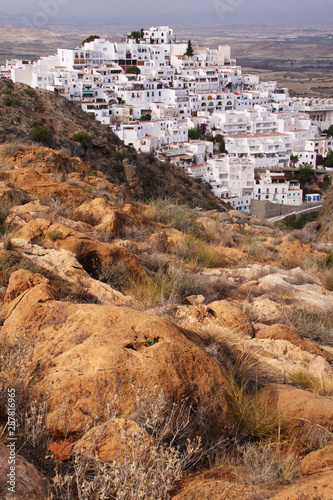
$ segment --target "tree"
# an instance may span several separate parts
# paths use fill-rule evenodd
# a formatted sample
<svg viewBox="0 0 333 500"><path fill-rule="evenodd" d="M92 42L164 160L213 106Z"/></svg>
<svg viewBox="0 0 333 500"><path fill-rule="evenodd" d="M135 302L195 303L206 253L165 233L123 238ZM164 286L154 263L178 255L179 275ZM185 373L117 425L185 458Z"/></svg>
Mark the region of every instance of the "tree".
<svg viewBox="0 0 333 500"><path fill-rule="evenodd" d="M142 39L144 34L144 30L142 29L137 31L132 31L128 36L129 39L135 39L136 43L138 43L140 39Z"/></svg>
<svg viewBox="0 0 333 500"><path fill-rule="evenodd" d="M215 137L215 142L219 145L219 149L220 153L223 153L225 150L225 142L223 136L221 134L217 134Z"/></svg>
<svg viewBox="0 0 333 500"><path fill-rule="evenodd" d="M326 159L325 160L325 167L329 168L333 168L333 151L330 151L327 155Z"/></svg>
<svg viewBox="0 0 333 500"><path fill-rule="evenodd" d="M294 167L297 162L299 161L299 157L297 155L293 155L293 153L290 157L290 161L292 166Z"/></svg>
<svg viewBox="0 0 333 500"><path fill-rule="evenodd" d="M193 56L194 52L192 45L191 40L188 41L187 49L185 53L186 56L191 57Z"/></svg>
<svg viewBox="0 0 333 500"><path fill-rule="evenodd" d="M133 74L137 75L141 73L141 71L139 67L135 66L133 66L129 67L126 71L126 73Z"/></svg>
<svg viewBox="0 0 333 500"><path fill-rule="evenodd" d="M299 176L301 184L303 185L311 180L315 175L315 170L314 170L312 165L308 163L305 163L299 166Z"/></svg>
<svg viewBox="0 0 333 500"><path fill-rule="evenodd" d="M200 137L200 131L199 126L192 128L188 130L188 136L189 140L198 140Z"/></svg>
<svg viewBox="0 0 333 500"><path fill-rule="evenodd" d="M101 38L97 35L90 35L89 37L84 40L83 39L82 45L85 45L83 44L88 43L94 41L95 39L99 39Z"/></svg>
<svg viewBox="0 0 333 500"><path fill-rule="evenodd" d="M333 136L333 123L327 130L326 132L327 136Z"/></svg>

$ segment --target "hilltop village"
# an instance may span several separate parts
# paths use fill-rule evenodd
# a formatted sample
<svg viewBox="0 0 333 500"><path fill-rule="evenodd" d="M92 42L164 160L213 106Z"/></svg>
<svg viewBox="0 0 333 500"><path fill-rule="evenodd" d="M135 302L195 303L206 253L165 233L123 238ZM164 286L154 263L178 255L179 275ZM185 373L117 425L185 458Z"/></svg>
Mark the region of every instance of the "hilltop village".
<svg viewBox="0 0 333 500"><path fill-rule="evenodd" d="M242 69L231 56L231 46L221 45L216 49L193 46L191 42L178 44L173 30L167 25L133 32L118 43L92 36L75 49L58 49L57 54L34 61L9 60L0 69L0 75L35 88L53 91L78 104L96 120L109 127L128 146L134 147L137 151L156 155L159 160L172 162L190 176L208 182L214 194L240 211L250 211L254 203L270 202L276 205L301 206L304 201L315 202L320 200L318 193L304 195L299 182L286 177L285 170L293 171L303 165L309 165L314 169L325 169L325 159L332 149L333 138L324 132L333 122L333 99L290 98L287 88L279 88L277 81L261 82L255 74L243 74Z"/></svg>

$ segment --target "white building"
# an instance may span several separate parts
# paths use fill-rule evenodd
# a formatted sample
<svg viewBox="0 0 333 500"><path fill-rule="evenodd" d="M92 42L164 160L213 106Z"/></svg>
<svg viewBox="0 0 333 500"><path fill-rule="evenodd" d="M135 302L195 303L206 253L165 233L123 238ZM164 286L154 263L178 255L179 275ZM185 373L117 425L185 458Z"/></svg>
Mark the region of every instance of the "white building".
<svg viewBox="0 0 333 500"><path fill-rule="evenodd" d="M160 26L158 27L152 27L148 30L145 30L143 36L144 43L149 44L170 44L175 43L176 39L174 34L174 30L166 26Z"/></svg>
<svg viewBox="0 0 333 500"><path fill-rule="evenodd" d="M268 169L265 173L257 174L256 175L253 194L253 198L256 200L288 205L296 205L298 206L303 204L303 192L300 188L300 184L298 180L287 181L284 173L278 172L271 173Z"/></svg>
<svg viewBox="0 0 333 500"><path fill-rule="evenodd" d="M236 208L242 211L249 211L253 191L254 177L254 160L251 158L231 158L225 155L220 155L218 158L210 159L203 164L188 167L189 174L194 177L200 177L211 184L214 194L220 198L226 200L233 199Z"/></svg>
<svg viewBox="0 0 333 500"><path fill-rule="evenodd" d="M181 144L170 144L166 146L163 146L156 151L156 155L160 160L164 161L168 160L187 171L189 166L200 164L202 164L208 160L208 158L212 157L214 152L214 146L213 142L209 141L196 140L189 142L185 142Z"/></svg>
<svg viewBox="0 0 333 500"><path fill-rule="evenodd" d="M291 156L293 149L292 139L289 135L275 132L273 133L268 133L232 135L225 137L226 149L231 157L246 158L254 157L255 161L255 168L279 167L285 167L289 166Z"/></svg>

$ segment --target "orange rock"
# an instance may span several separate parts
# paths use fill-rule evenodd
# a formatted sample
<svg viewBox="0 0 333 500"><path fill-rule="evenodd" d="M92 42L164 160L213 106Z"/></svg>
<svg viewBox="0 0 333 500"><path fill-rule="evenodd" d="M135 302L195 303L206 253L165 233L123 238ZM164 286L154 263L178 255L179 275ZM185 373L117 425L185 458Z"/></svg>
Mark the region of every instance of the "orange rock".
<svg viewBox="0 0 333 500"><path fill-rule="evenodd" d="M241 481L237 480L236 468L229 466L220 466L202 473L192 475L178 482L171 493L172 500L203 500L217 500L221 499L232 500L248 500L253 497L253 488L245 485ZM260 490L260 486L256 491Z"/></svg>
<svg viewBox="0 0 333 500"><path fill-rule="evenodd" d="M243 312L240 308L226 301L217 301L208 305L208 312L211 312L221 326L224 326L244 335L247 335L251 337L254 335L254 330L251 322L247 314Z"/></svg>
<svg viewBox="0 0 333 500"><path fill-rule="evenodd" d="M313 452L304 457L302 461L302 470L304 474L312 474L316 472L323 471L331 470L333 475L333 444L331 444L322 449Z"/></svg>
<svg viewBox="0 0 333 500"><path fill-rule="evenodd" d="M75 304L53 300L49 284L40 284L6 305L4 323L1 329L1 338L9 342L14 341L17 325L36 335L35 347L30 364L37 390L44 393L49 391L47 424L50 429L63 431L70 426L71 432L82 432L86 424L92 426L98 417L102 419L106 403L116 395L119 399L119 417L130 416L136 407L135 399L137 388L144 388L148 394L163 391L168 401L177 403L187 397L189 404L210 406L207 416L209 431L217 435L230 417L226 397L223 374L219 364L204 350L205 344L195 333L180 328L164 319L126 308L88 304Z"/></svg>
<svg viewBox="0 0 333 500"><path fill-rule="evenodd" d="M293 419L297 423L298 420L302 425L304 419L327 428L328 430L333 431L333 402L332 398L314 395L315 394L308 391L289 386L275 386L274 390L276 398L277 409L283 414Z"/></svg>
<svg viewBox="0 0 333 500"><path fill-rule="evenodd" d="M52 456L53 454L55 458L60 461L67 461L70 459L71 455L71 450L73 446L73 443L69 441L66 441L62 442L55 442L50 444L49 447L49 451Z"/></svg>
<svg viewBox="0 0 333 500"><path fill-rule="evenodd" d="M22 269L11 273L10 280L6 292L4 299L5 303L13 300L24 292L34 287L39 284L44 283L49 283L48 279L39 274L33 273L27 270Z"/></svg>
<svg viewBox="0 0 333 500"><path fill-rule="evenodd" d="M116 460L120 462L124 453L131 454L135 450L141 454L145 453L148 449L152 439L147 432L143 429L135 422L131 420L118 418L108 423L100 425L91 429L78 441L74 445L74 450L83 452L89 455L96 455L103 460L108 461Z"/></svg>
<svg viewBox="0 0 333 500"><path fill-rule="evenodd" d="M323 356L327 361L332 362L333 360L333 356L329 352L324 350L314 342L308 339L304 338L294 329L285 325L277 324L270 326L266 327L260 330L256 333L255 337L259 339L286 340L303 350L316 355Z"/></svg>
<svg viewBox="0 0 333 500"><path fill-rule="evenodd" d="M271 500L333 500L333 473L331 469L326 472L312 475L300 480L289 486L282 488L280 492L271 498Z"/></svg>
<svg viewBox="0 0 333 500"><path fill-rule="evenodd" d="M115 264L121 262L125 264L130 275L137 277L142 274L142 270L138 260L129 250L115 243L104 243L94 239L84 234L74 230L62 224L56 223L43 219L36 218L30 221L18 231L16 237L32 243L38 243L46 248L50 247L67 250L73 254L88 274L95 278L98 278L100 268L103 262Z"/></svg>

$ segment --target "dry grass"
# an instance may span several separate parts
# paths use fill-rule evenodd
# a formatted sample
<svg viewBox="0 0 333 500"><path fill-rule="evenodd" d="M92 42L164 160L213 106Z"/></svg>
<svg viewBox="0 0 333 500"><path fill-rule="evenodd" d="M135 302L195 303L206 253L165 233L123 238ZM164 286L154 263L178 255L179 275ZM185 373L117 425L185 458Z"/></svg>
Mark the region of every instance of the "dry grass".
<svg viewBox="0 0 333 500"><path fill-rule="evenodd" d="M152 220L174 228L180 230L178 231L187 232L194 228L194 220L198 213L193 209L177 200L167 197L159 198L152 200L149 204L149 208L147 216Z"/></svg>
<svg viewBox="0 0 333 500"><path fill-rule="evenodd" d="M148 309L154 307L159 307L168 308L174 305L178 302L186 295L190 294L190 291L193 286L193 279L181 270L171 265L166 268L160 267L156 272L148 274L138 282L131 281L127 289L127 293L136 299L141 309Z"/></svg>
<svg viewBox="0 0 333 500"><path fill-rule="evenodd" d="M210 246L202 242L198 237L193 234L187 234L177 250L177 256L184 260L188 264L192 270L197 271L203 267L206 268L212 268L223 267L225 264L225 259L220 251L215 247Z"/></svg>
<svg viewBox="0 0 333 500"><path fill-rule="evenodd" d="M333 380L329 378L318 377L303 369L298 369L288 373L293 383L298 387L307 390L309 390L319 395L328 396L333 396Z"/></svg>
<svg viewBox="0 0 333 500"><path fill-rule="evenodd" d="M323 271L322 272L320 276L323 286L329 291L333 291L333 269L331 268Z"/></svg>
<svg viewBox="0 0 333 500"><path fill-rule="evenodd" d="M320 310L306 310L293 307L291 310L285 310L284 315L281 319L281 322L286 324L294 328L303 336L311 339L325 345L333 346L333 310L329 309L324 313Z"/></svg>
<svg viewBox="0 0 333 500"><path fill-rule="evenodd" d="M268 487L275 487L280 484L286 484L291 482L300 472L300 460L296 456L292 449L282 449L279 445L272 443L248 443L240 450L244 467L240 469L240 478L245 484L256 485L260 485Z"/></svg>
<svg viewBox="0 0 333 500"><path fill-rule="evenodd" d="M263 442L278 441L283 437L287 436L290 430L287 421L281 417L276 408L275 398L271 390L265 387L261 387L259 381L254 376L258 371L258 362L254 356L249 353L240 353L236 358L233 366L223 367L224 376L229 403L232 412L236 418L238 423L238 428L237 432L239 438L263 441Z"/></svg>

